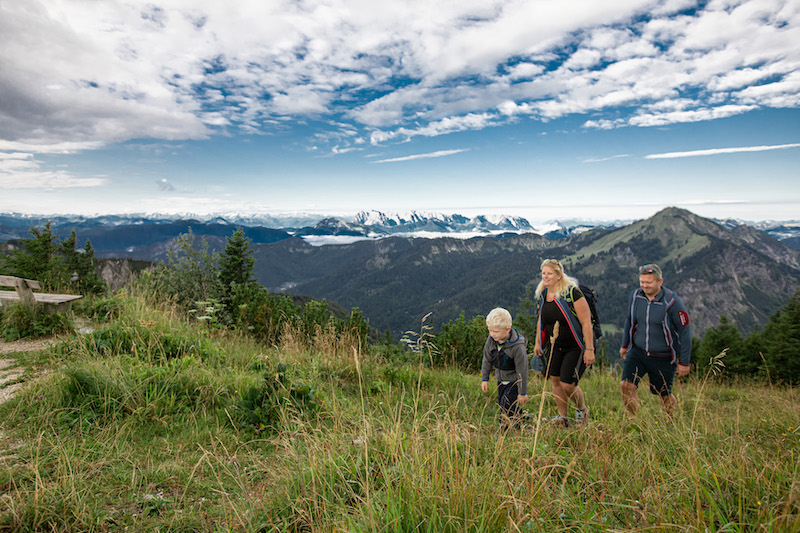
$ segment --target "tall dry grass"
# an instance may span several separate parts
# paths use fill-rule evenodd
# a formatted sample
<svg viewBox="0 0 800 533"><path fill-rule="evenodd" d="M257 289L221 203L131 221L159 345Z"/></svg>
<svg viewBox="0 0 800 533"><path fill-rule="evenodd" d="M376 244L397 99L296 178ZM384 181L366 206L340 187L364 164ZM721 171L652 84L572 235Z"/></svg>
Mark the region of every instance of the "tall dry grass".
<svg viewBox="0 0 800 533"><path fill-rule="evenodd" d="M593 416L587 427L565 430L531 424L516 432L498 433L495 394L482 395L479 376L452 369L432 369L428 363L387 360L332 330L319 330L312 344L297 331L285 331L278 346L265 346L245 337L220 334L182 323L139 303L131 306L119 335L134 327L137 350L96 350L91 342L77 341L27 361L50 366L50 373L0 408L2 426L0 484L0 531L371 531L499 532L508 531L800 531L800 414L797 390L753 382L727 381L705 368L675 385L680 405L671 421L660 411L657 399L641 389L642 408L636 417L629 417L622 404L617 373L589 371L581 382ZM315 391L318 410L299 400L283 402L275 428L257 428L243 420L239 405L246 390L263 384L266 375L288 399L299 383ZM555 404L538 376L531 376L531 410L541 408L543 420L555 413ZM169 339L169 350L156 339Z"/></svg>

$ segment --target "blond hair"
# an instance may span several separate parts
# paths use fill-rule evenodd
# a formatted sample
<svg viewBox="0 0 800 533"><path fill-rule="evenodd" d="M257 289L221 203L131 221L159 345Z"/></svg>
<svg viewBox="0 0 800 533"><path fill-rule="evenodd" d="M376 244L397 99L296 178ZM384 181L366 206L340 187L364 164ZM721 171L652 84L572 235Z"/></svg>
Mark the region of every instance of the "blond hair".
<svg viewBox="0 0 800 533"><path fill-rule="evenodd" d="M511 328L513 320L509 311L499 307L492 310L486 317L486 322L487 328Z"/></svg>
<svg viewBox="0 0 800 533"><path fill-rule="evenodd" d="M553 269L555 273L561 276L556 285L553 291L555 296L563 298L566 297L571 287L578 286L578 280L570 276L565 273L563 267L559 261L555 259L547 259L542 262L540 269L547 266ZM544 290L543 281L540 281L537 286L535 293L535 297L538 299L543 291Z"/></svg>

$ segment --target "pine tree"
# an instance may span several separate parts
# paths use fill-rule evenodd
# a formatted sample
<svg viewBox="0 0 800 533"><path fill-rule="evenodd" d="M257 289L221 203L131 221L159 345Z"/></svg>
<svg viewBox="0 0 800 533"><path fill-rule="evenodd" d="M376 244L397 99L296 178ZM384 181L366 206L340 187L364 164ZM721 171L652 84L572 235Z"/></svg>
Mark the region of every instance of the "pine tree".
<svg viewBox="0 0 800 533"><path fill-rule="evenodd" d="M764 329L757 337L757 344L763 355L762 370L773 380L777 380L785 383L796 384L800 383L800 366L797 361L800 356L800 290L793 295L788 304L771 317Z"/></svg>
<svg viewBox="0 0 800 533"><path fill-rule="evenodd" d="M7 260L5 266L7 274L25 278L37 280L49 287L57 286L59 281L55 275L58 271L57 250L57 236L53 234L50 220L42 228L34 227L28 232L35 238L22 240L22 249L14 250Z"/></svg>
<svg viewBox="0 0 800 533"><path fill-rule="evenodd" d="M253 251L250 246L250 241L245 235L241 228L237 228L235 232L228 239L224 250L220 252L218 260L219 270L218 274L222 292L222 302L230 310L232 305L232 296L236 287L255 283L253 276L255 261L253 257Z"/></svg>
<svg viewBox="0 0 800 533"><path fill-rule="evenodd" d="M728 373L749 374L757 370L760 358L757 353L747 351L747 344L741 336L737 327L723 314L719 320L719 325L708 329L694 355L696 368L702 373L713 357L727 349L727 353L724 362Z"/></svg>

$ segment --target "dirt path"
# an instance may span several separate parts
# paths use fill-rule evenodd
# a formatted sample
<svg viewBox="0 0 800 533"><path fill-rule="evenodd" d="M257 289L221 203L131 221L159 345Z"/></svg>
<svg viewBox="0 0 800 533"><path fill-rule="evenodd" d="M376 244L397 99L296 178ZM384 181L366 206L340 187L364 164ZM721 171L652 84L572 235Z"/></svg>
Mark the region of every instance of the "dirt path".
<svg viewBox="0 0 800 533"><path fill-rule="evenodd" d="M0 404L11 398L25 383L15 383L23 374L25 369L20 367L15 359L7 357L11 353L40 350L45 348L53 342L53 338L45 338L34 340L20 340L8 343L0 340Z"/></svg>

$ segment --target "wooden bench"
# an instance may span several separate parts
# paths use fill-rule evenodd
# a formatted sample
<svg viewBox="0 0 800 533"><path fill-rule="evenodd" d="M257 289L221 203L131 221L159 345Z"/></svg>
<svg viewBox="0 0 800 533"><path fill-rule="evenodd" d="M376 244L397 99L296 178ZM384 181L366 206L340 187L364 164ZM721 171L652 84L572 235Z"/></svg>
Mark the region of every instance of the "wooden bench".
<svg viewBox="0 0 800 533"><path fill-rule="evenodd" d="M45 305L45 309L51 312L66 312L70 310L72 301L82 298L82 295L57 294L34 292L32 290L41 290L41 285L38 281L21 278L13 276L0 275L0 286L10 287L14 287L15 291L0 290L0 300L22 302L23 304L32 306L37 303Z"/></svg>

